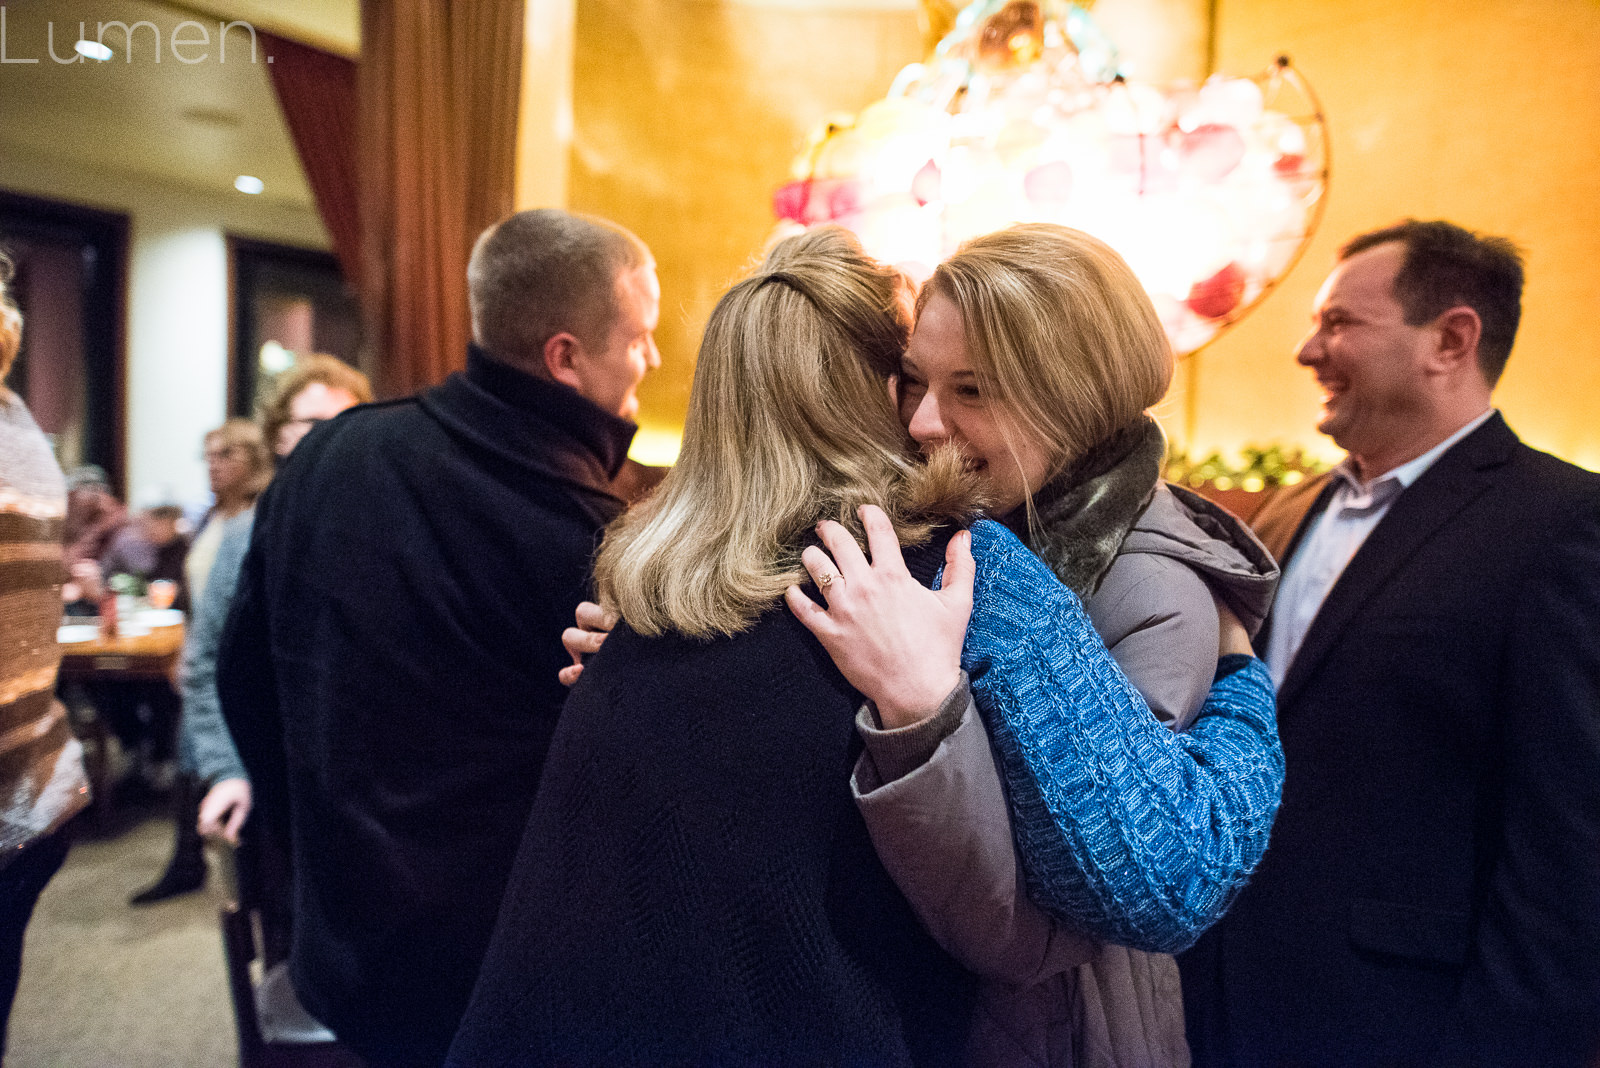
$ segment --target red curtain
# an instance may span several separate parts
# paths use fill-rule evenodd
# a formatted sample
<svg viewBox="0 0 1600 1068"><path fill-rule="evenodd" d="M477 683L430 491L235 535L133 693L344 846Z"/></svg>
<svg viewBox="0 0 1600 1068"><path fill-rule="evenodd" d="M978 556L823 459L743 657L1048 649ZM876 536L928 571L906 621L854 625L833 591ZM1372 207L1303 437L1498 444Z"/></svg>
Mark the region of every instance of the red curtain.
<svg viewBox="0 0 1600 1068"><path fill-rule="evenodd" d="M464 272L472 241L482 229L511 211L514 194L516 133L525 0L388 0L362 3L363 56L359 72L360 138L360 203L363 297L376 354L377 385L381 394L395 397L432 385L463 365L470 329Z"/></svg>
<svg viewBox="0 0 1600 1068"><path fill-rule="evenodd" d="M355 292L361 292L362 247L359 190L357 174L357 62L265 32L259 34L273 62L268 66L274 88L322 220L329 233L346 280Z"/></svg>

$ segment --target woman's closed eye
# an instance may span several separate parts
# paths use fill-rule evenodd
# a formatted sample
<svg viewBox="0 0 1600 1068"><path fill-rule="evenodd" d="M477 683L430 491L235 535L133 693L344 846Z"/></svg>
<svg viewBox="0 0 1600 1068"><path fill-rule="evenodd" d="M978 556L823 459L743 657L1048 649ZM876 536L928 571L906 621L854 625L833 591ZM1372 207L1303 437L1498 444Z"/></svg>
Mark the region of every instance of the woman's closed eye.
<svg viewBox="0 0 1600 1068"><path fill-rule="evenodd" d="M898 394L897 405L902 421L909 421L920 405L927 392L927 383L908 375L903 375L898 384Z"/></svg>

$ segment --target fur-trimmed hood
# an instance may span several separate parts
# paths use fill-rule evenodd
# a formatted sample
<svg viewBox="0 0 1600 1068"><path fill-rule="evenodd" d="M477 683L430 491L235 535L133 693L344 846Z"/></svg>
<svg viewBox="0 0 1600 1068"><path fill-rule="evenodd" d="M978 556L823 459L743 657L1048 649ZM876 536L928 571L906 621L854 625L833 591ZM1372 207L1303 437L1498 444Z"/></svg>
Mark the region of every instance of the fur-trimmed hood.
<svg viewBox="0 0 1600 1068"><path fill-rule="evenodd" d="M1036 493L1031 521L1019 510L1006 520L1067 586L1085 598L1092 597L1113 561L1122 553L1146 553L1170 557L1194 568L1227 603L1254 637L1268 612L1280 573L1271 555L1242 521L1193 491L1159 480L1167 443L1158 423L1146 416L1069 465Z"/></svg>
<svg viewBox="0 0 1600 1068"><path fill-rule="evenodd" d="M1157 485L1151 503L1140 516L1121 547L1123 553L1148 553L1177 559L1202 574L1215 592L1222 597L1254 638L1270 608L1279 578L1279 568L1267 550L1243 522L1215 503L1182 486L1164 482Z"/></svg>

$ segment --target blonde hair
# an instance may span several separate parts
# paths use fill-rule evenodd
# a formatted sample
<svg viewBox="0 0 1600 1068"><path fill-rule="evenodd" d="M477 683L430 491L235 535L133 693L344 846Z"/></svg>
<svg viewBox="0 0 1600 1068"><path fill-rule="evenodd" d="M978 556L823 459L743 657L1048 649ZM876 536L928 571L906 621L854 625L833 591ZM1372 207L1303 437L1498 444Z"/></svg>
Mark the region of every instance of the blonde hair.
<svg viewBox="0 0 1600 1068"><path fill-rule="evenodd" d="M755 274L729 289L712 312L700 347L680 458L653 496L611 526L596 562L600 600L642 635L678 632L700 638L739 633L780 598L787 585L805 578L797 562L802 539L825 517L859 530L856 507L867 502L884 506L905 542L923 541L932 530L931 515L959 511L961 491L950 479L960 468L946 463L925 477L888 397L887 380L898 368L909 330L894 271L871 260L848 231L824 227L777 244Z"/></svg>
<svg viewBox="0 0 1600 1068"><path fill-rule="evenodd" d="M309 385L320 383L331 389L343 389L352 394L360 404L374 400L370 382L365 374L334 356L320 353L311 353L298 356L293 366L282 374L276 381L273 394L262 407L260 420L263 437L270 448L275 446L280 432L291 420L290 405L294 398Z"/></svg>
<svg viewBox="0 0 1600 1068"><path fill-rule="evenodd" d="M7 392L4 381L20 348L22 323L22 316L11 298L8 286L12 271L11 261L0 252L0 396Z"/></svg>
<svg viewBox="0 0 1600 1068"><path fill-rule="evenodd" d="M241 489L241 496L247 501L254 501L265 489L274 474L273 457L260 426L250 419L235 417L207 433L203 440L207 448L217 442L226 448L243 450L249 462L250 476Z"/></svg>
<svg viewBox="0 0 1600 1068"><path fill-rule="evenodd" d="M1017 431L1044 445L1053 472L1130 425L1167 393L1175 359L1162 324L1145 290L1124 260L1108 245L1086 233L1053 224L1022 224L971 240L937 268L919 296L918 312L934 292L952 301L960 311L973 368L980 390L1010 416Z"/></svg>

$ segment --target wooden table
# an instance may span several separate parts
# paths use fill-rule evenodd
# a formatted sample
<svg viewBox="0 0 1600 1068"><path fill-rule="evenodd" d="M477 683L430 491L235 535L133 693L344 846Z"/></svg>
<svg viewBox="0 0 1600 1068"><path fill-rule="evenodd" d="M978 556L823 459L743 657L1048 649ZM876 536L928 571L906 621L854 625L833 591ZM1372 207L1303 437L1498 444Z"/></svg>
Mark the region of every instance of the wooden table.
<svg viewBox="0 0 1600 1068"><path fill-rule="evenodd" d="M183 644L185 626L179 624L151 629L148 633L136 636L120 636L108 640L100 636L90 641L63 644L60 674L63 679L106 681L147 680L169 678Z"/></svg>
<svg viewBox="0 0 1600 1068"><path fill-rule="evenodd" d="M67 705L73 729L84 745L85 767L96 803L91 809L92 826L103 835L114 826L115 772L111 759L112 730L88 698L82 683L129 683L158 681L170 683L183 643L185 626L181 623L152 628L147 633L108 639L98 636L90 641L61 643L61 694ZM91 616L85 624L95 622Z"/></svg>

